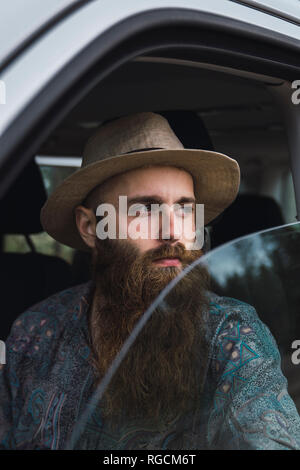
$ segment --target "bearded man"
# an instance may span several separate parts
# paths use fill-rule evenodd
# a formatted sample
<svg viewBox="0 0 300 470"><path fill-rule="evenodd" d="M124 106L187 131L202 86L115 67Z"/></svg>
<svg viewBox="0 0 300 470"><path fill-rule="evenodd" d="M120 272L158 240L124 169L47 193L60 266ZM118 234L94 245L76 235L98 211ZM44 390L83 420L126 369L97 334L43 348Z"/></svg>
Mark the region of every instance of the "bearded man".
<svg viewBox="0 0 300 470"><path fill-rule="evenodd" d="M213 220L235 199L239 185L239 167L235 160L213 151L185 149L163 117L154 113L139 113L121 118L100 127L87 143L84 153L82 167L56 189L43 208L41 218L45 230L58 241L78 249L89 250L92 255L91 281L56 294L28 310L16 320L7 343L7 363L1 370L0 440L2 448L15 449L213 449L281 449L300 448L300 419L287 390L287 384L280 368L280 357L275 341L252 307L236 300L217 296L210 291L208 271L201 262L202 250L196 243L196 205L204 203L204 224ZM117 369L99 402L92 408L88 406L111 365L147 309L170 282L174 282L173 290L156 307ZM102 230L105 211L99 211L100 206L115 209L106 238ZM157 205L164 205L169 223L165 226L161 216L151 217ZM147 237L130 237L132 223L147 232ZM130 207L135 206L136 211L122 211L120 196L125 196ZM183 219L190 222L190 231L178 230Z"/></svg>

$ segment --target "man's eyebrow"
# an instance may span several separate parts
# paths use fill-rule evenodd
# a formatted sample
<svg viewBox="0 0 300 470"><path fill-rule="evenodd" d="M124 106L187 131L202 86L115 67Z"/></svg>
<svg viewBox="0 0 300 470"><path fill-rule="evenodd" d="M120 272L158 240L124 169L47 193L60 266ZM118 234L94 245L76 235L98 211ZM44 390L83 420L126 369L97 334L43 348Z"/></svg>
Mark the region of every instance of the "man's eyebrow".
<svg viewBox="0 0 300 470"><path fill-rule="evenodd" d="M155 195L144 196L140 195L142 196L136 196L132 198L128 198L128 203L131 204L137 203L152 204L163 204L164 202L159 196ZM193 197L182 197L176 201L174 202L179 204L188 203L195 203L196 199Z"/></svg>
<svg viewBox="0 0 300 470"><path fill-rule="evenodd" d="M193 197L184 197L180 198L180 199L175 202L177 203L195 203L196 201L197 200Z"/></svg>

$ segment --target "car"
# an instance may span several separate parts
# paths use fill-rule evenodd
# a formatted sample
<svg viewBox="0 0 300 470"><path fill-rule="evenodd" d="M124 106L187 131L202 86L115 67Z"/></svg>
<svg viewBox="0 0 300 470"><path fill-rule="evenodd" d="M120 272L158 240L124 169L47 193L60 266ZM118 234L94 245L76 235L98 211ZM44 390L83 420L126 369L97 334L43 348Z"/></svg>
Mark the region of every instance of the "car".
<svg viewBox="0 0 300 470"><path fill-rule="evenodd" d="M206 228L208 252L205 259L209 263L215 287L220 293L238 298L255 306L261 319L266 323L277 340L282 357L282 368L289 381L289 391L300 411L300 394L295 355L300 334L297 286L300 200L300 60L300 6L298 0L213 0L205 3L192 0L115 0L113 6L105 0L26 0L11 0L0 5L0 155L1 263L0 282L3 305L0 327L0 340L5 340L15 319L29 306L64 288L86 281L89 275L89 257L59 244L44 233L39 220L39 212L48 195L60 181L79 167L84 144L95 128L108 120L131 113L148 110L162 113L173 122L179 136L186 135L186 146L199 148L199 143L236 158L241 168L241 186L237 201ZM199 125L187 125L191 115L199 119ZM261 284L266 288L257 293Z"/></svg>

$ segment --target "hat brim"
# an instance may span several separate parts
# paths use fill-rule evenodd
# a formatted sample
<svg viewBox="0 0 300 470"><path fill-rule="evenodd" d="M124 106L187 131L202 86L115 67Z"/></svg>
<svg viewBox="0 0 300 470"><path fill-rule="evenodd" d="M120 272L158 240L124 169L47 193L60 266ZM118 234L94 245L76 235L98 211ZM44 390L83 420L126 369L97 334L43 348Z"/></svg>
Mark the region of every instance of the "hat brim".
<svg viewBox="0 0 300 470"><path fill-rule="evenodd" d="M163 149L138 152L116 156L92 163L78 170L61 183L50 196L41 211L41 222L45 231L56 240L63 244L79 250L90 251L83 241L78 231L75 219L74 209L81 204L90 192L97 186L112 176L147 165L164 165L180 167L192 175L194 182L194 190L196 201L204 205L204 219L207 224L225 210L235 199L239 189L240 175L239 166L235 160L221 153L210 151L191 149L168 150Z"/></svg>

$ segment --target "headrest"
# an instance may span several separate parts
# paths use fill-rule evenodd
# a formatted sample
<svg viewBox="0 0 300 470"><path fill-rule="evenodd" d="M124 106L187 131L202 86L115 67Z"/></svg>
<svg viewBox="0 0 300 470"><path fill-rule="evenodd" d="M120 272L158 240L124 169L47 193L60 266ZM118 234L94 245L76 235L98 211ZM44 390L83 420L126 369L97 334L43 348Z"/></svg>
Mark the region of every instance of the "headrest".
<svg viewBox="0 0 300 470"><path fill-rule="evenodd" d="M0 234L29 234L42 232L43 229L40 223L40 210L46 201L47 197L40 170L33 159L23 170L14 182L6 194L0 201L0 212L1 216L0 229Z"/></svg>
<svg viewBox="0 0 300 470"><path fill-rule="evenodd" d="M284 224L284 220L281 211L280 207L274 199L268 196L253 194L239 194L233 204L226 209L220 217L218 223L215 224L215 230L212 236L212 248L242 236Z"/></svg>
<svg viewBox="0 0 300 470"><path fill-rule="evenodd" d="M167 119L170 125L170 126L185 148L209 150L210 151L215 151L215 150L210 137L201 117L194 111L178 110L172 110L168 111L158 112Z"/></svg>

